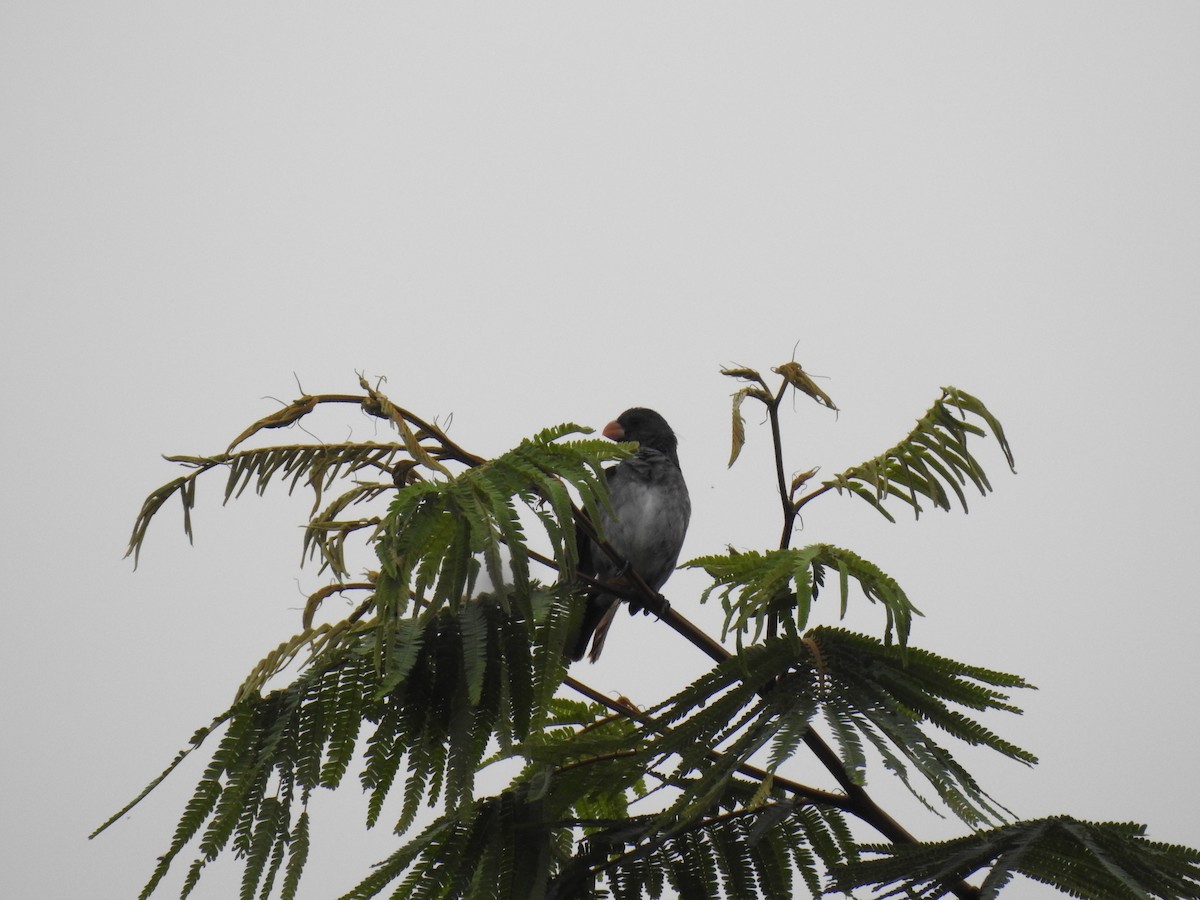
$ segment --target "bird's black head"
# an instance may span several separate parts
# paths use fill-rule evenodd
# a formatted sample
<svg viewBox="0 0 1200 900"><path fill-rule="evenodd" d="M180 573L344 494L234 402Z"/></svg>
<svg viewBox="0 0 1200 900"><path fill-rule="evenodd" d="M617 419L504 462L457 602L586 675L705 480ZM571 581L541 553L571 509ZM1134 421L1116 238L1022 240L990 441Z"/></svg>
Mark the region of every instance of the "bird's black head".
<svg viewBox="0 0 1200 900"><path fill-rule="evenodd" d="M678 468L677 438L665 419L654 410L639 407L626 410L617 419L606 426L602 434L615 441L637 441L641 446L659 451L670 458Z"/></svg>

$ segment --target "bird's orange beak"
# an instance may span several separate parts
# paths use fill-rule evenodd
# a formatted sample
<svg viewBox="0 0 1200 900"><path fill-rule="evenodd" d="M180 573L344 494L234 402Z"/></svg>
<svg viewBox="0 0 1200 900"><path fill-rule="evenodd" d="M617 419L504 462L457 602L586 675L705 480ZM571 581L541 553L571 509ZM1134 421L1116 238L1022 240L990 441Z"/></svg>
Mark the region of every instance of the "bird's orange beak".
<svg viewBox="0 0 1200 900"><path fill-rule="evenodd" d="M611 440L619 442L625 440L625 433L623 428L618 421L614 420L606 425L602 432L603 436Z"/></svg>

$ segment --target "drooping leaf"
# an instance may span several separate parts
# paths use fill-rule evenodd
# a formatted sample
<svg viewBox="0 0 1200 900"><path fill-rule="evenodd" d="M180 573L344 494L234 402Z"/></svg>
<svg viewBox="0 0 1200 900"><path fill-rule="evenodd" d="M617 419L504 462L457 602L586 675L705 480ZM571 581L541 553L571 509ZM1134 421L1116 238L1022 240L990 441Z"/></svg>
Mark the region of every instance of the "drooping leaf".
<svg viewBox="0 0 1200 900"><path fill-rule="evenodd" d="M206 457L172 456L166 458L193 470L190 474L172 480L148 496L137 516L127 552L137 561L150 522L169 498L178 494L183 502L186 531L190 539L192 534L190 514L195 505L195 485L200 476L215 470L226 469L225 501L239 496L253 482L257 493L262 494L273 480L289 481L289 493L302 483L314 492L314 511L318 507L325 488L337 478L350 476L363 469L377 470L391 466L406 450L401 444L343 443L338 444L302 445L258 448Z"/></svg>
<svg viewBox="0 0 1200 900"><path fill-rule="evenodd" d="M729 550L726 554L701 557L682 563L683 567L702 568L713 580L700 597L702 603L717 591L726 615L723 633L735 632L740 643L748 633L754 641L761 637L771 614L781 615L788 627L797 632L805 629L827 570L838 571L842 617L846 611L849 600L849 579L857 581L867 599L882 606L886 615L885 641L895 636L903 647L908 641L913 616L920 613L897 583L876 566L851 551L828 544L815 544L804 548L776 550L766 552Z"/></svg>
<svg viewBox="0 0 1200 900"><path fill-rule="evenodd" d="M1016 873L1051 886L1069 895L1097 900L1186 900L1200 897L1200 850L1147 840L1145 826L1129 823L1096 823L1058 816L1004 825L945 842L908 845L870 845L862 848L872 856L836 868L837 886L843 890L874 886L880 898L901 897L933 900L973 873L991 867L980 887L980 900L992 900Z"/></svg>
<svg viewBox="0 0 1200 900"><path fill-rule="evenodd" d="M879 456L853 467L823 483L822 488L796 502L800 505L829 489L862 497L891 522L895 519L884 504L893 497L910 506L917 517L923 509L923 501L945 510L953 508L952 496L966 512L968 507L963 487L970 483L983 495L992 488L981 464L969 448L969 438L984 438L989 430L998 443L1010 468L1015 472L1012 452L999 421L978 399L954 387L944 387L940 397L903 440ZM968 413L982 420L987 429L967 419Z"/></svg>
<svg viewBox="0 0 1200 900"><path fill-rule="evenodd" d="M865 771L864 745L873 746L888 766L917 797L921 797L907 772L910 766L933 788L941 802L957 816L972 825L998 821L1007 817L1007 812L979 786L967 770L933 738L929 725L969 745L987 747L1027 766L1036 763L1036 757L993 733L962 710L1020 712L1009 700L1007 691L1030 686L1017 676L959 662L919 649L886 646L873 638L823 626L812 630L801 642L811 655L812 673L826 720L832 727L849 771Z"/></svg>

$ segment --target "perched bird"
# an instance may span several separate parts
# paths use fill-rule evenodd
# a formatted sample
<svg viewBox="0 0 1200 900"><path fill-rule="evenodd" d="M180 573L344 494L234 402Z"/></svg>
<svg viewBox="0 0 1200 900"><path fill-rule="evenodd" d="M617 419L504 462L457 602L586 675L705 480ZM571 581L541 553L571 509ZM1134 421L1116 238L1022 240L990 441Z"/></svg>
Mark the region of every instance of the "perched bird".
<svg viewBox="0 0 1200 900"><path fill-rule="evenodd" d="M675 569L690 519L690 499L678 460L676 435L660 414L648 408L631 408L605 427L603 436L615 441L635 441L640 445L637 454L606 470L611 510L602 510L599 524L603 537L653 591L658 591ZM619 598L595 588L589 593L580 633L570 653L571 660L581 660L591 642L590 661L599 659L607 632L619 606ZM603 582L619 578L627 572L591 539L578 532L579 571Z"/></svg>

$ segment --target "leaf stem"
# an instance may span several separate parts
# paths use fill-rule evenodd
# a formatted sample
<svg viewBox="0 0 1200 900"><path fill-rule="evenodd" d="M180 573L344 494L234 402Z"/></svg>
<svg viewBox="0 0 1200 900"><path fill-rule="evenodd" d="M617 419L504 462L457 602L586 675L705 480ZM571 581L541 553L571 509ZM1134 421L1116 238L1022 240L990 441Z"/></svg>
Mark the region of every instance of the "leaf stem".
<svg viewBox="0 0 1200 900"><path fill-rule="evenodd" d="M788 382L784 379L768 407L768 411L772 436L778 490L783 512L784 525L780 540L780 549L787 549L790 543L796 512L790 497L784 467L781 429L778 413Z"/></svg>

